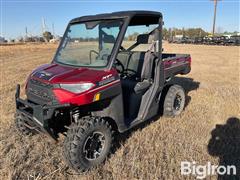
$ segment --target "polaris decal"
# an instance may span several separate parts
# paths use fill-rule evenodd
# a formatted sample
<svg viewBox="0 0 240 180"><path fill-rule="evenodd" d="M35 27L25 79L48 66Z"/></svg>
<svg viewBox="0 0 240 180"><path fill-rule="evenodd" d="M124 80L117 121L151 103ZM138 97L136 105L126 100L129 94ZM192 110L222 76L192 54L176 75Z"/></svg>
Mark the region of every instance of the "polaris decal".
<svg viewBox="0 0 240 180"><path fill-rule="evenodd" d="M102 77L102 80L105 80L111 77L112 75L113 74L109 74L109 75Z"/></svg>
<svg viewBox="0 0 240 180"><path fill-rule="evenodd" d="M40 72L36 72L33 76L41 79L48 80L53 77L53 74L45 71L38 71Z"/></svg>
<svg viewBox="0 0 240 180"><path fill-rule="evenodd" d="M97 84L97 86L102 86L107 84L120 78L117 77L119 76L112 76L112 74L105 76L102 78L102 81L99 81Z"/></svg>

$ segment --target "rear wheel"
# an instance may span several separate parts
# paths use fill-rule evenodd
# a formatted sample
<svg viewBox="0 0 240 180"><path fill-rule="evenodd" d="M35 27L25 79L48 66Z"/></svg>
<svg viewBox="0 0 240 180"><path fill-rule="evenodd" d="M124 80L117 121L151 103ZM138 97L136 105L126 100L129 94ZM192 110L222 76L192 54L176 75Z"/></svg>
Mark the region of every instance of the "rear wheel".
<svg viewBox="0 0 240 180"><path fill-rule="evenodd" d="M28 124L26 119L21 115L17 113L15 115L15 123L17 130L21 133L19 134L26 135L33 135L39 133L35 130L34 129L34 128Z"/></svg>
<svg viewBox="0 0 240 180"><path fill-rule="evenodd" d="M163 114L164 116L169 117L174 117L178 115L183 111L185 103L185 94L184 90L181 86L177 85L173 85L169 88L164 101Z"/></svg>
<svg viewBox="0 0 240 180"><path fill-rule="evenodd" d="M101 118L97 117L86 117L79 120L78 122L71 125L64 142L64 155L65 159L70 167L79 172L85 171L102 163L106 158L109 154L112 146L113 138L113 132L111 127L108 122Z"/></svg>

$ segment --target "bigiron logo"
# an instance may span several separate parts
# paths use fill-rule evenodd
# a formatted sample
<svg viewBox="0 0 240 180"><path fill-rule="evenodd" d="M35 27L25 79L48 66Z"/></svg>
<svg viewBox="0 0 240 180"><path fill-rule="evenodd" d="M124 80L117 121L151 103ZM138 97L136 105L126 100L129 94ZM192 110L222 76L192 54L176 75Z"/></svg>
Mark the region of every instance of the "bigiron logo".
<svg viewBox="0 0 240 180"><path fill-rule="evenodd" d="M216 165L212 165L211 162L207 162L207 164L205 165L199 165L194 161L192 162L185 161L181 162L181 175L192 175L196 177L198 179L204 179L208 176L219 175L236 175L236 167L235 165L221 166Z"/></svg>

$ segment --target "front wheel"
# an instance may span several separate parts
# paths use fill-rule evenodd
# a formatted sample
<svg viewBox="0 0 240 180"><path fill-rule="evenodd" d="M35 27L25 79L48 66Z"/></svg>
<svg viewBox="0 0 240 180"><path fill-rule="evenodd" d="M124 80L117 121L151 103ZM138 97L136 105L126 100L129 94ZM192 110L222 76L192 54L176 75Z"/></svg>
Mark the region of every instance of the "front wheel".
<svg viewBox="0 0 240 180"><path fill-rule="evenodd" d="M111 127L108 122L101 118L97 117L87 117L80 119L77 123L73 123L67 133L67 137L65 138L64 145L64 155L65 159L70 167L79 172L83 172L100 164L106 159L110 152L112 146L113 140L113 131Z"/></svg>
<svg viewBox="0 0 240 180"><path fill-rule="evenodd" d="M185 104L185 94L184 90L181 86L177 85L173 85L169 88L164 101L163 114L164 116L169 117L174 117L178 115L183 111Z"/></svg>

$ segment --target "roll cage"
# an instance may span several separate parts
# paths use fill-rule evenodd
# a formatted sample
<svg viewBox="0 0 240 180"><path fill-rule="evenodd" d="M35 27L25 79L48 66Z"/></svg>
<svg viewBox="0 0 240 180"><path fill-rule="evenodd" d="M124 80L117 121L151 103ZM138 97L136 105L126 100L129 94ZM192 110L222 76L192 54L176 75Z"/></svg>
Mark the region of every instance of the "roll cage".
<svg viewBox="0 0 240 180"><path fill-rule="evenodd" d="M114 46L111 53L109 58L109 62L106 68L106 69L110 70L111 69L119 51L126 32L128 26L137 25L145 25L158 24L158 36L156 40L158 40L158 53L157 51L158 60L161 61L162 45L162 27L163 23L162 19L162 15L160 12L150 11L120 11L120 12L101 14L90 16L84 16L77 18L72 19L68 25L66 30L63 36L63 40L65 38L70 25L77 23L81 23L99 20L99 21L104 20L117 20L115 19L123 20L123 24L120 30L120 32L114 44ZM52 62L56 62L56 57L59 52L60 48L62 45L63 41L61 41ZM101 49L102 45L102 41L101 34L99 37L99 48ZM99 33L99 34L105 33L101 30L100 26Z"/></svg>

